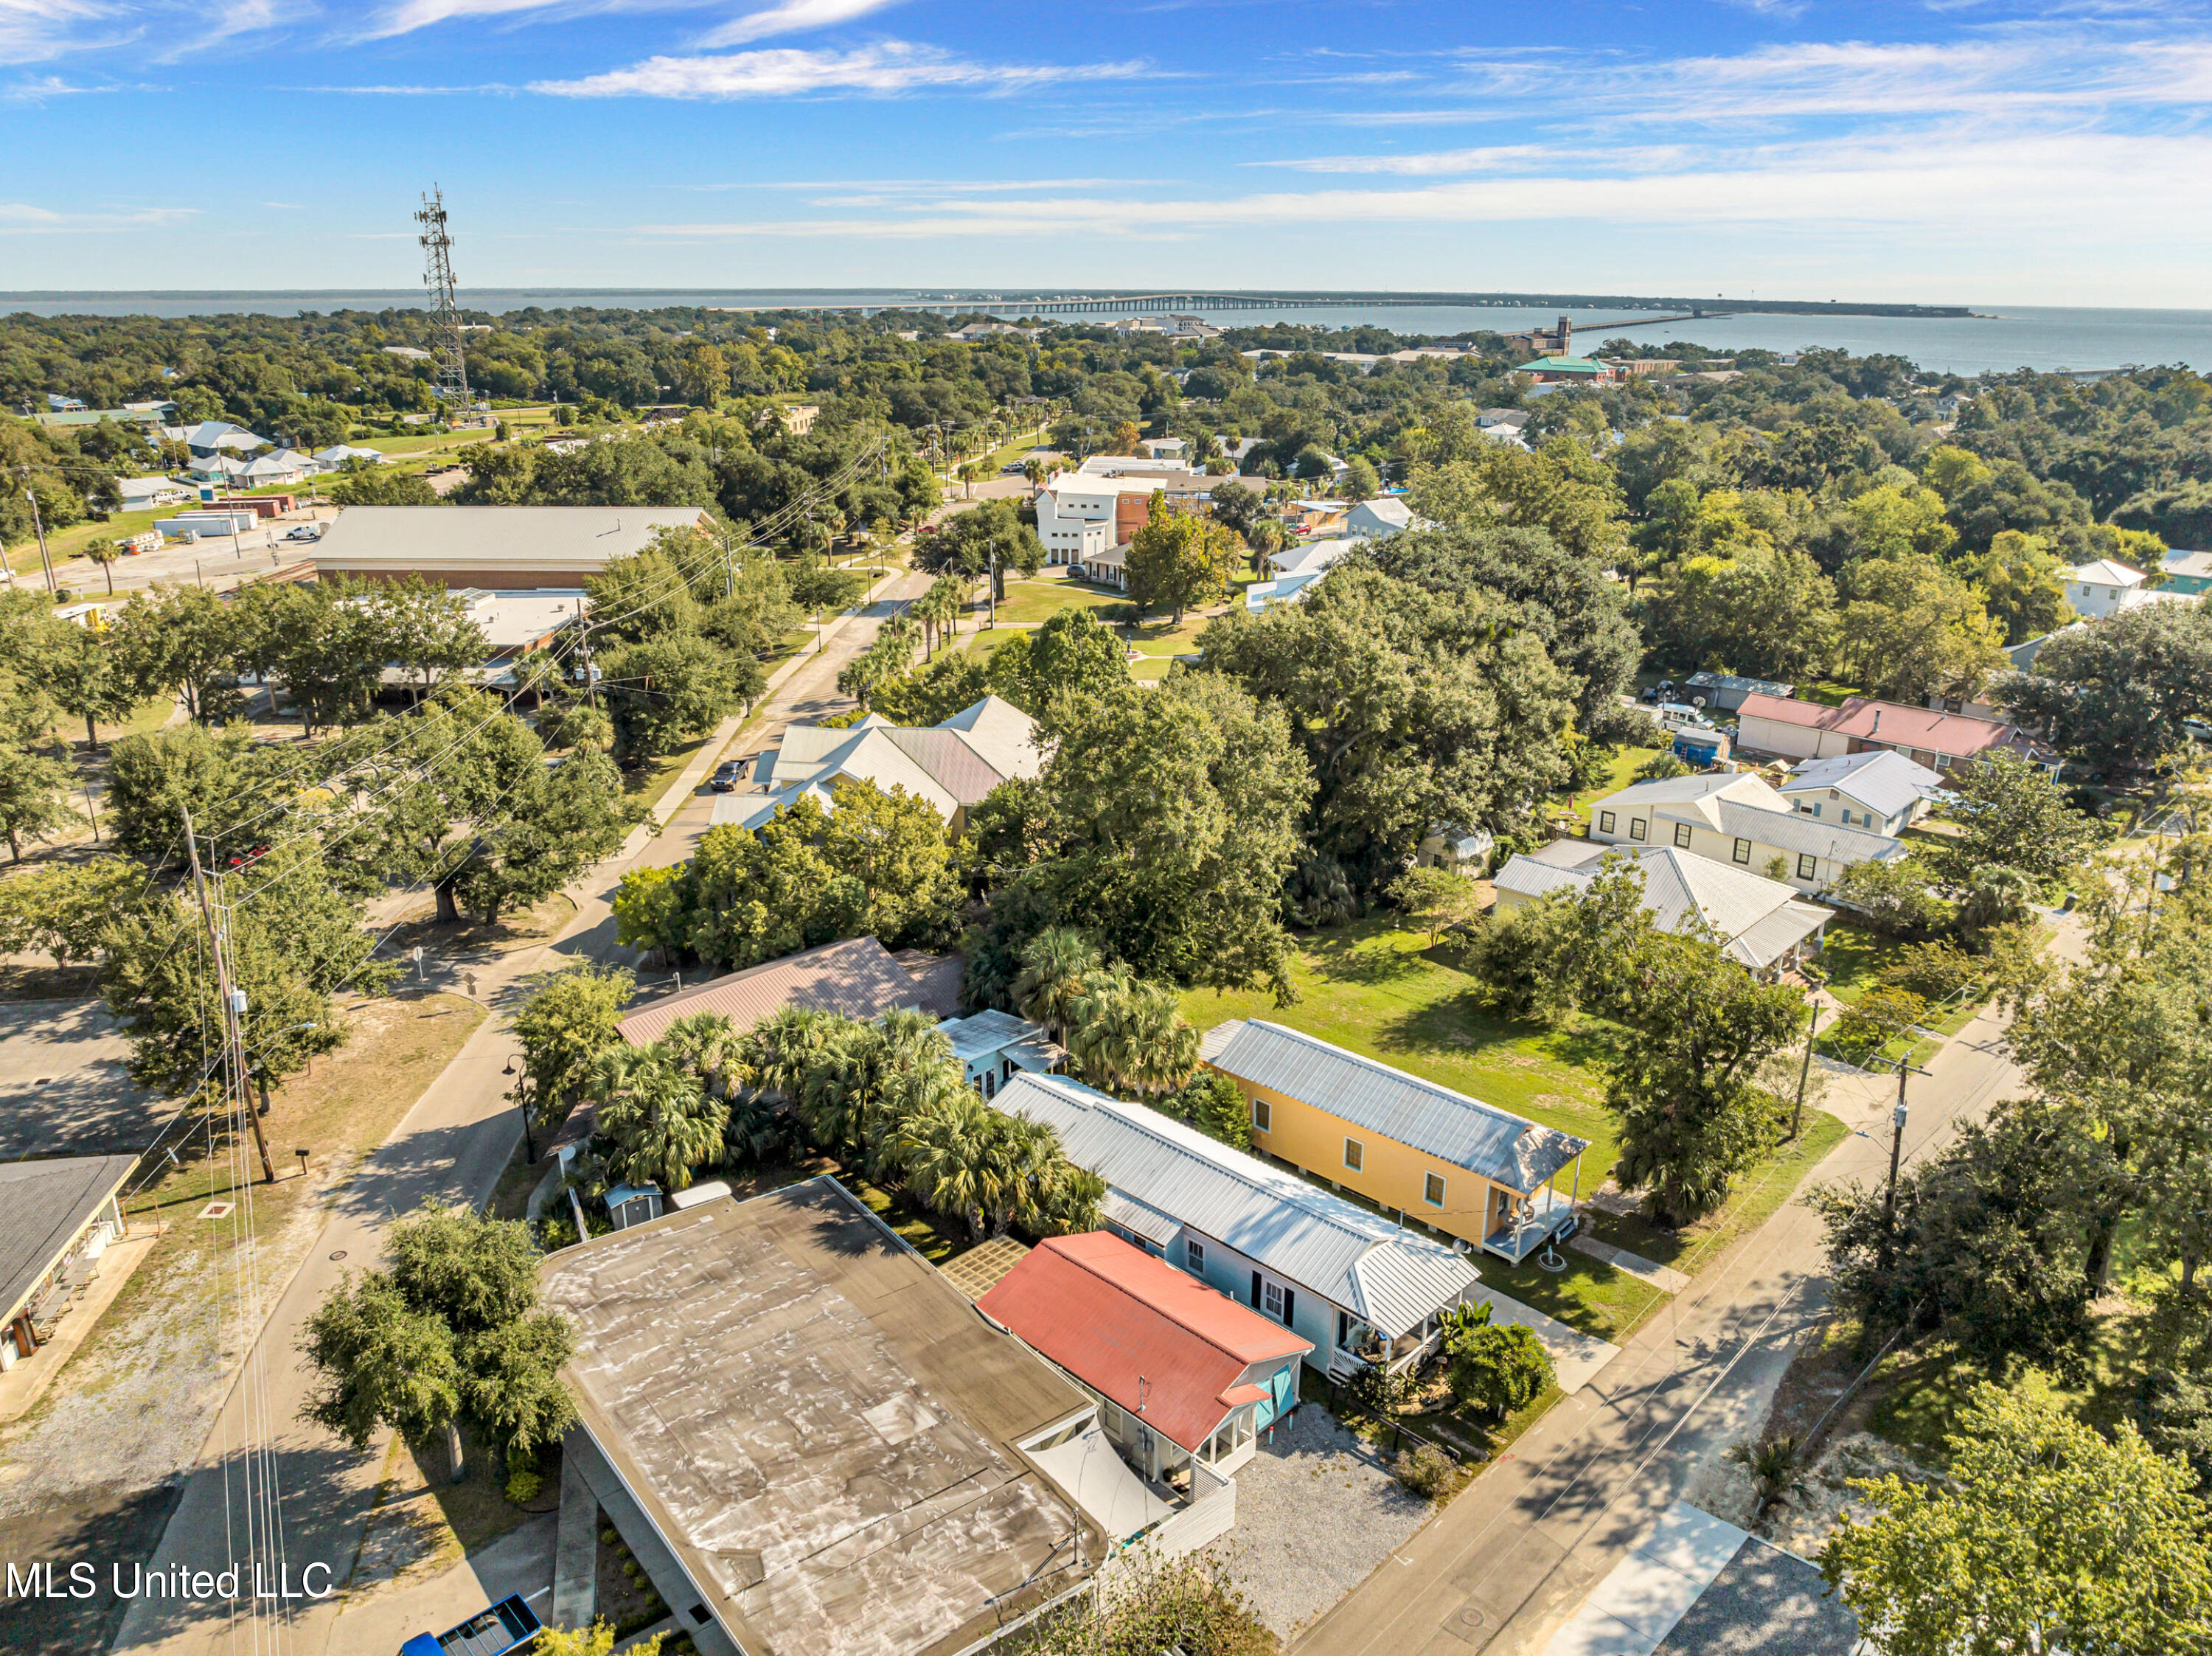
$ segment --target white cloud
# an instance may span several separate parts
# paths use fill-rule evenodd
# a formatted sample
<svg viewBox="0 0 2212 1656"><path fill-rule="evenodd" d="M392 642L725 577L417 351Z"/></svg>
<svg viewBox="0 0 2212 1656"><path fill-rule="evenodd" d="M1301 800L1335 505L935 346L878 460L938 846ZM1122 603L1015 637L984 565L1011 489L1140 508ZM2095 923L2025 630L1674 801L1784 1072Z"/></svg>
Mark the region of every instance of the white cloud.
<svg viewBox="0 0 2212 1656"><path fill-rule="evenodd" d="M703 35L698 44L707 47L734 45L778 34L809 31L845 23L885 9L898 0L781 0L781 3L735 19Z"/></svg>
<svg viewBox="0 0 2212 1656"><path fill-rule="evenodd" d="M1735 226L1856 239L1874 231L1932 244L2000 234L2009 243L2094 227L2106 239L2174 238L2172 179L2212 174L2212 136L2148 137L2088 134L1979 139L1963 132L1932 147L1919 136L1844 142L1749 154L1740 165L1598 178L1553 173L1392 188L1264 192L1218 200L1142 198L1134 195L897 201L882 215L640 226L639 234L664 238L823 237L860 239L1020 238L1063 232L1110 235L1194 234L1265 227L1401 226L1422 229L1473 224L1592 222L1621 227Z"/></svg>
<svg viewBox="0 0 2212 1656"><path fill-rule="evenodd" d="M0 100L13 102L41 102L54 97L112 93L122 88L113 86L82 86L69 83L58 76L51 75L16 83L0 89Z"/></svg>
<svg viewBox="0 0 2212 1656"><path fill-rule="evenodd" d="M199 209L178 207L155 207L91 212L62 212L30 203L0 201L0 227L15 234L68 234L111 232L177 224L191 219Z"/></svg>
<svg viewBox="0 0 2212 1656"><path fill-rule="evenodd" d="M1549 104L1554 119L1567 112L1634 120L1801 119L1832 116L1926 116L1974 111L2014 116L2032 109L2084 109L2194 105L2212 101L2212 38L2117 38L2111 33L2039 28L1998 32L1942 43L1808 42L1771 45L1733 56L1631 62L1469 59L1466 72L1485 95Z"/></svg>
<svg viewBox="0 0 2212 1656"><path fill-rule="evenodd" d="M1002 92L1079 76L1086 79L1139 73L1139 64L1037 65L987 64L957 58L931 46L891 41L846 52L773 49L731 54L653 58L622 70L577 80L536 82L530 90L552 95L581 98L642 96L678 99L732 100L845 91L889 94L937 88L963 88Z"/></svg>
<svg viewBox="0 0 2212 1656"><path fill-rule="evenodd" d="M103 0L0 0L0 64L18 64L45 61L70 51L91 48L127 37L130 31L117 27L116 9Z"/></svg>
<svg viewBox="0 0 2212 1656"><path fill-rule="evenodd" d="M1247 162L1243 166L1332 174L1444 175L1528 170L1537 167L1555 167L1575 157L1576 153L1541 143L1460 149L1446 151L1372 155L1340 155ZM1619 150L1590 149L1578 152L1584 160L1617 160Z"/></svg>

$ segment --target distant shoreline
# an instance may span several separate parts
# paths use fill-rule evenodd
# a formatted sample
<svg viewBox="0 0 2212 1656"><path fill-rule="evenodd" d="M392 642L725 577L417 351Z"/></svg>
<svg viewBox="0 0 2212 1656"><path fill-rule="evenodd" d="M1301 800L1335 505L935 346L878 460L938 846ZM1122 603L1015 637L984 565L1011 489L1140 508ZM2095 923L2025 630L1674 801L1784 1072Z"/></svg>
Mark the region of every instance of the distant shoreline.
<svg viewBox="0 0 2212 1656"><path fill-rule="evenodd" d="M1821 301L1589 294L1380 290L1153 289L878 289L863 288L545 288L486 286L460 288L458 296L466 309L472 296L559 300L587 295L599 298L750 300L749 307L769 310L865 306L872 308L942 309L951 305L994 312L1030 303L1056 305L1085 302L1109 306L1225 297L1292 306L1463 306L1469 308L1540 308L1686 311L1693 317L1720 312L1816 316L1865 316L1967 319L1978 317L1967 306L1868 301ZM163 290L0 290L0 310L16 303L54 304L78 300L111 305L125 302L375 300L416 306L423 302L421 289L192 289Z"/></svg>

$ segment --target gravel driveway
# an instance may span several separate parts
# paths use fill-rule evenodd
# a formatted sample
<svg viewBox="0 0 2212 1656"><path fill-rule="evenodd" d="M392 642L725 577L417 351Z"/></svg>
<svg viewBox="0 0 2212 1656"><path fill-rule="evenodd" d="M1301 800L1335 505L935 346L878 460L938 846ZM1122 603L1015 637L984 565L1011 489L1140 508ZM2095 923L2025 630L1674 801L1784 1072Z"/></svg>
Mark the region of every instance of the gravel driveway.
<svg viewBox="0 0 2212 1656"><path fill-rule="evenodd" d="M1308 1402L1237 1471L1237 1526L1207 1550L1224 1560L1267 1625L1285 1639L1325 1611L1362 1581L1431 1515L1431 1505L1401 1488L1368 1446L1316 1404Z"/></svg>

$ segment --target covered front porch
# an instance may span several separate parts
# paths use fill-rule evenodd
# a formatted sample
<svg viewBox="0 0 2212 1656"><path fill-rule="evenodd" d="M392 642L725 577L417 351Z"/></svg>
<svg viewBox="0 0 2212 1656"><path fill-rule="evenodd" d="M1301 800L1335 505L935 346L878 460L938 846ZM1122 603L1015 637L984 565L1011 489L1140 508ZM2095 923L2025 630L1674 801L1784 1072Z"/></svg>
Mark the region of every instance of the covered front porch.
<svg viewBox="0 0 2212 1656"><path fill-rule="evenodd" d="M1511 1204L1503 1216L1503 1222L1484 1237L1483 1250L1516 1265L1555 1238L1570 1233L1577 1205L1571 1197L1563 1196L1547 1186Z"/></svg>
<svg viewBox="0 0 2212 1656"><path fill-rule="evenodd" d="M1482 1239L1482 1250L1516 1265L1557 1238L1571 1235L1576 1225L1582 1155L1578 1148L1572 1158L1570 1192L1563 1195L1555 1189L1558 1166L1537 1188L1523 1194L1498 1184L1492 1184L1488 1227Z"/></svg>
<svg viewBox="0 0 2212 1656"><path fill-rule="evenodd" d="M1438 1313L1432 1313L1413 1327L1395 1336L1387 1336L1346 1310L1336 1312L1336 1336L1327 1371L1332 1379L1343 1380L1360 1368L1382 1366L1395 1374L1413 1372L1441 1348L1442 1332Z"/></svg>

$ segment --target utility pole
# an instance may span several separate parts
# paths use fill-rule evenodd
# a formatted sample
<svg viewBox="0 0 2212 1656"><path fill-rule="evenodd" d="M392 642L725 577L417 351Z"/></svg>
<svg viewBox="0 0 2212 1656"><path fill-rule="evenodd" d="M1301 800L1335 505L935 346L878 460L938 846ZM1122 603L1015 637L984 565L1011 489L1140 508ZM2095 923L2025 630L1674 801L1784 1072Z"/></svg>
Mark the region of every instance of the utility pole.
<svg viewBox="0 0 2212 1656"><path fill-rule="evenodd" d="M28 468L24 468L21 474L25 480L24 495L31 507L46 586L51 597L56 591L56 582L43 527L42 518L35 494L28 485Z"/></svg>
<svg viewBox="0 0 2212 1656"><path fill-rule="evenodd" d="M273 1168L260 1119L246 1092L250 1084L246 1065L241 1018L246 1008L246 996L233 986L227 954L228 926L219 930L216 924L188 808L179 805L194 879L196 894L208 933L222 1008L228 1069L240 1092L242 1112L249 1121L266 1183L275 1183Z"/></svg>
<svg viewBox="0 0 2212 1656"><path fill-rule="evenodd" d="M1795 1142L1801 1135L1802 1109L1809 1079L1809 1070L1820 1009L1816 1003L1813 1007L1795 1105L1790 1137Z"/></svg>
<svg viewBox="0 0 2212 1656"><path fill-rule="evenodd" d="M1886 1271L1892 1261L1898 1176L1901 1161L1902 1136L1908 1119L1908 1110L1905 1100L1906 1077L1911 1073L1928 1073L1910 1065L1908 1055L1899 1059L1899 1096L1893 1112L1893 1141L1888 1181L1885 1191L1882 1242L1881 1251L1881 1268Z"/></svg>

